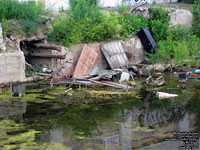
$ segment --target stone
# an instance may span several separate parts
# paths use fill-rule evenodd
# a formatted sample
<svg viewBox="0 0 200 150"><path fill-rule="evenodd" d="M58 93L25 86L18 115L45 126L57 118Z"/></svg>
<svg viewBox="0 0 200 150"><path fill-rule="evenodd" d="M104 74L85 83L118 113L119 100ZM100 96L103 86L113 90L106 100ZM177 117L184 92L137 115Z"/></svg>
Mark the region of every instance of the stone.
<svg viewBox="0 0 200 150"><path fill-rule="evenodd" d="M171 25L174 26L180 24L183 28L190 29L192 27L193 15L189 10L181 9L176 9L176 10L169 13L171 17L170 22Z"/></svg>
<svg viewBox="0 0 200 150"><path fill-rule="evenodd" d="M140 6L142 7L139 7L133 10L132 13L136 16L142 16L146 18L146 19L150 19L150 9L149 8L145 6Z"/></svg>
<svg viewBox="0 0 200 150"><path fill-rule="evenodd" d="M14 51L16 52L0 53L0 84L4 84L18 82L23 82L25 79L25 60L24 53L20 51Z"/></svg>
<svg viewBox="0 0 200 150"><path fill-rule="evenodd" d="M3 38L2 31L2 27L0 22L0 52L1 50L4 51L6 50L5 44Z"/></svg>
<svg viewBox="0 0 200 150"><path fill-rule="evenodd" d="M127 41L121 41L123 47L131 64L138 64L142 62L143 60L144 62L145 53L144 49L140 40L137 36L134 36L134 37Z"/></svg>

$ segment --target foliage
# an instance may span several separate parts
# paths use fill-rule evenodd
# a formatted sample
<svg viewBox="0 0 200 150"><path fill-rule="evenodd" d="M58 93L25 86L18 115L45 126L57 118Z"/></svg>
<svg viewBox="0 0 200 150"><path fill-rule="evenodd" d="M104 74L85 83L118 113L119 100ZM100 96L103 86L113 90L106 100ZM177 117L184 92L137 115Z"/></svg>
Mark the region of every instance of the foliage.
<svg viewBox="0 0 200 150"><path fill-rule="evenodd" d="M120 18L120 24L122 25L122 29L121 34L127 36L131 34L134 35L138 32L143 28L148 27L148 20L141 16L135 16L132 14L128 15L123 16L123 14Z"/></svg>
<svg viewBox="0 0 200 150"><path fill-rule="evenodd" d="M151 31L153 34L154 39L158 42L158 41L162 40L166 40L168 35L168 24L164 24L159 20L152 20L150 24L151 24Z"/></svg>
<svg viewBox="0 0 200 150"><path fill-rule="evenodd" d="M117 15L116 17L112 11L109 16L101 12L99 8L98 8L94 5L89 5L90 1L84 0L80 0L82 1L75 1L77 4L73 6L69 13L69 15L63 15L53 23L53 28L49 31L48 35L50 40L59 42L65 46L69 46L73 44L86 43L96 41L101 41L106 40L113 37L118 34L119 30L118 24L118 20Z"/></svg>
<svg viewBox="0 0 200 150"><path fill-rule="evenodd" d="M45 8L45 4L43 0L39 0L36 4L36 1L32 0L34 1L19 2L18 0L0 0L0 22L1 20L2 24L6 22L4 21L8 19L13 19L20 20L21 26L22 24L22 29L30 35L30 33L33 34L35 33L39 26L42 22L40 19L40 16L48 14L47 10ZM6 28L3 28L4 35L5 37L6 32Z"/></svg>
<svg viewBox="0 0 200 150"><path fill-rule="evenodd" d="M196 57L199 56L200 56L200 38L196 37L198 36L193 35L191 37L190 35L190 39L189 37L187 43L189 49L190 55L191 59L190 57L191 63L190 61L191 64L189 65L197 65L195 64L196 62Z"/></svg>
<svg viewBox="0 0 200 150"><path fill-rule="evenodd" d="M166 40L168 35L168 32L170 16L169 16L167 11L166 11L161 8L152 8L154 7L150 8L150 12L152 16L152 19L150 23L150 28L153 35L153 36L157 42L161 40Z"/></svg>
<svg viewBox="0 0 200 150"><path fill-rule="evenodd" d="M170 27L172 28L168 28L168 33L171 38L172 38L172 40L176 41L181 40L185 40L189 38L190 34L187 30L186 32L186 29L182 28L181 25L178 25L174 26Z"/></svg>
<svg viewBox="0 0 200 150"><path fill-rule="evenodd" d="M168 40L163 40L159 41L158 45L159 47L159 57L161 59L157 61L161 61L160 60L163 61L165 63L167 63L169 60L169 56L170 58L174 56L174 49L175 45L173 41L170 39L166 39Z"/></svg>
<svg viewBox="0 0 200 150"><path fill-rule="evenodd" d="M7 29L8 25L7 20L3 18L1 22L2 27L3 37L5 38L7 34Z"/></svg>
<svg viewBox="0 0 200 150"><path fill-rule="evenodd" d="M181 65L185 64L184 63L184 59L185 60L189 58L189 49L187 45L187 42L183 40L181 41L177 41L174 49L174 53L173 56L174 54L174 59L176 63L176 64Z"/></svg>
<svg viewBox="0 0 200 150"><path fill-rule="evenodd" d="M98 19L101 15L102 14L100 10L100 8L98 8L95 1L93 0L70 0L71 14L73 18L77 21L79 21L86 16L89 16L87 17L95 20Z"/></svg>
<svg viewBox="0 0 200 150"><path fill-rule="evenodd" d="M193 6L193 10L192 10L194 18L193 19L193 33L199 37L200 37L200 0L195 0L195 4Z"/></svg>
<svg viewBox="0 0 200 150"><path fill-rule="evenodd" d="M161 8L152 8L154 7L150 8L150 12L152 16L152 20L159 20L164 24L168 24L169 20L170 22L170 17L167 12L168 11L166 11Z"/></svg>

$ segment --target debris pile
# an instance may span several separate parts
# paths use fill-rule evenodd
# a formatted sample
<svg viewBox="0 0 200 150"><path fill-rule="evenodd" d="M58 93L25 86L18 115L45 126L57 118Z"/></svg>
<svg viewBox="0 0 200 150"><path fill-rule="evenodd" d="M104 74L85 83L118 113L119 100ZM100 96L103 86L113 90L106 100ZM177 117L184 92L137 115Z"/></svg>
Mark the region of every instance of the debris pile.
<svg viewBox="0 0 200 150"><path fill-rule="evenodd" d="M88 45L84 45L77 61L73 63L74 67L73 75L67 78L68 80L61 81L54 79L50 80L52 85L59 83L71 83L71 85L87 86L91 86L95 87L100 86L105 86L120 89L126 89L124 90L134 89L134 85L129 84L132 82L138 77L143 77L147 78L147 85L152 86L160 86L164 85L165 81L162 72L166 70L169 66L164 66L160 64L152 65L142 64L143 59L134 64L131 62L135 62L132 56L135 53L130 53L123 47L128 44L121 41L111 41L113 42L102 43L95 47L99 47L95 49L93 47ZM141 42L145 48L148 53L153 48L155 53L157 50L157 46L154 40L149 31L145 28L138 33L140 40L146 42ZM106 61L108 65L101 66L97 65L99 61ZM157 78L154 82L153 77ZM47 46L42 45L43 48ZM151 83L149 82L151 78ZM98 58L101 57L101 59ZM55 47L50 47L53 48Z"/></svg>

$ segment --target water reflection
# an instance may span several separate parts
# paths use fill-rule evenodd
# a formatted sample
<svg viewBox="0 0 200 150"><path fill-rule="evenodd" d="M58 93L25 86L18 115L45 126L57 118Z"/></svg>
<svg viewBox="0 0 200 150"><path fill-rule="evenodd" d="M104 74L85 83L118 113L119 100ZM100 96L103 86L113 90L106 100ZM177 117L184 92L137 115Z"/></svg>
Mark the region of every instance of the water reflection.
<svg viewBox="0 0 200 150"><path fill-rule="evenodd" d="M2 102L4 103L0 103L0 118L8 120L9 119L19 122L23 122L23 115L26 111L27 107L27 103L25 102Z"/></svg>
<svg viewBox="0 0 200 150"><path fill-rule="evenodd" d="M188 83L188 88L184 89L180 88L170 80L170 85L160 90L171 93L175 92L178 93L179 97L166 100L160 100L155 97L154 92L155 90L149 90L143 89L139 92L142 98L138 98L122 100L109 100L109 102L97 102L87 105L79 99L73 99L73 97L60 96L59 92L61 92L60 88L58 89L50 89L46 86L41 88L37 86L32 86L33 90L30 92L30 86L26 87L29 91L25 90L24 95L18 100L20 101L4 102L0 103L0 117L4 119L11 119L16 121L25 123L30 129L38 130L42 132L37 137L38 144L49 143L59 143L74 150L127 150L137 149L142 150L177 149L183 142L165 141L166 138L172 138L172 132L177 131L183 132L199 130L200 122L198 118L200 114L199 91L194 89L192 84ZM146 146L154 143L159 143L152 146ZM78 104L72 104L72 102L76 102Z"/></svg>

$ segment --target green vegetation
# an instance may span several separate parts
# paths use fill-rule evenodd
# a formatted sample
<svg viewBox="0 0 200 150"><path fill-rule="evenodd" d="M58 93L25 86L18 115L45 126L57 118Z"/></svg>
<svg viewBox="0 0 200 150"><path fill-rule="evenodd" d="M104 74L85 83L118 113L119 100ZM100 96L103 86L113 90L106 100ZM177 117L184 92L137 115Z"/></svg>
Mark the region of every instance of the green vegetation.
<svg viewBox="0 0 200 150"><path fill-rule="evenodd" d="M86 0L82 0L78 1L76 0L72 0L70 1L71 9L62 15L53 23L53 27L51 31L50 31L48 35L50 40L59 42L64 45L67 46L80 43L87 43L97 41L101 41L113 38L119 33L118 20L116 16L115 16L111 11L109 15L104 14L96 5L96 1Z"/></svg>
<svg viewBox="0 0 200 150"><path fill-rule="evenodd" d="M198 5L195 5L193 9L193 13L196 19L194 19L193 32L187 29L185 29L180 25L174 26L170 26L169 23L170 18L166 11L165 11L160 8L151 8L150 10L152 14L152 19L150 22L150 29L153 36L157 42L159 47L159 52L155 54L151 54L148 56L150 56L149 60L153 63L159 62L168 63L169 59L173 59L175 64L180 66L185 64L194 66L195 64L196 56L200 55L199 46L200 48L200 38L192 34L200 35L197 33L199 28L197 27L199 22L198 21L198 17L199 13L197 13Z"/></svg>
<svg viewBox="0 0 200 150"><path fill-rule="evenodd" d="M4 36L6 35L7 31L7 25L6 20L11 19L19 21L18 23L21 25L21 29L27 34L27 36L33 35L44 21L44 20L40 18L41 15L45 15L48 13L46 9L45 8L45 4L43 0L40 0L37 2L33 0L33 1L20 2L17 0L0 0L0 21L2 24L3 28L3 32Z"/></svg>
<svg viewBox="0 0 200 150"><path fill-rule="evenodd" d="M192 8L194 18L193 19L193 30L194 34L198 36L199 38L200 36L200 0L195 0L195 5L193 6L193 10Z"/></svg>
<svg viewBox="0 0 200 150"><path fill-rule="evenodd" d="M126 36L126 37L130 35L134 35L138 32L143 28L148 27L148 22L149 24L148 20L141 16L135 16L132 14L128 15L124 15L120 16L120 23L122 27L121 32L122 35Z"/></svg>

